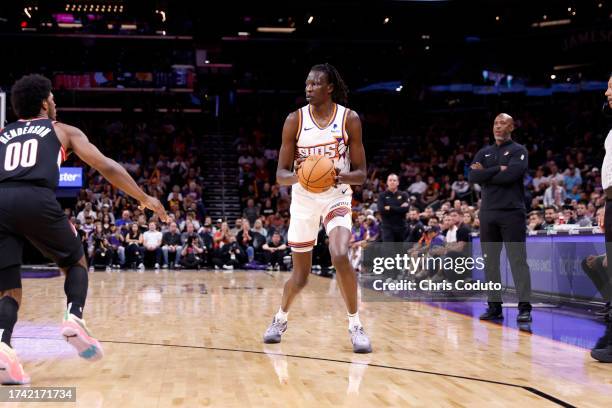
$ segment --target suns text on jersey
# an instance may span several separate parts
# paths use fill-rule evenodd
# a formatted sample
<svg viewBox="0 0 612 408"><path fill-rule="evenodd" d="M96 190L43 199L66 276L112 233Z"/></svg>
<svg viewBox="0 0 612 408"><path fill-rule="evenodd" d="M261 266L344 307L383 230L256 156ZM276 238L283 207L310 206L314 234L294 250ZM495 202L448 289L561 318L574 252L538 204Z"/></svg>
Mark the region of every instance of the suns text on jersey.
<svg viewBox="0 0 612 408"><path fill-rule="evenodd" d="M331 143L331 144L315 146L307 147L297 147L298 157L319 156L324 156L333 159L338 157L338 143Z"/></svg>

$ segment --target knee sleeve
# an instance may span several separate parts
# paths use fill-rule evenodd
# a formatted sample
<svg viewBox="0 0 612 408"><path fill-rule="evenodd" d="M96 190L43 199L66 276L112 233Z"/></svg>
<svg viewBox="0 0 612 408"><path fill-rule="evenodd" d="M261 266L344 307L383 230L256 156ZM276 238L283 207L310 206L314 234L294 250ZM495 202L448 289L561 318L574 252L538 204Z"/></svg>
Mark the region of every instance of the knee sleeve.
<svg viewBox="0 0 612 408"><path fill-rule="evenodd" d="M5 290L22 288L21 277L21 265L12 265L14 266L5 267L0 270L0 291L5 291Z"/></svg>

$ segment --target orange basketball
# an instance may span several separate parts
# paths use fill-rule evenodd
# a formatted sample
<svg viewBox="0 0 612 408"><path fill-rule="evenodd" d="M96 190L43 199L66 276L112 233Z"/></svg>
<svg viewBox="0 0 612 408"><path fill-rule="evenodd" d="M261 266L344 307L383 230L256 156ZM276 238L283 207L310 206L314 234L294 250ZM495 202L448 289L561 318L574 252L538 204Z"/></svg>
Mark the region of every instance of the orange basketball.
<svg viewBox="0 0 612 408"><path fill-rule="evenodd" d="M325 156L309 156L306 160L302 162L297 174L300 184L308 191L314 193L320 193L326 191L335 184L335 179L336 173L333 161Z"/></svg>

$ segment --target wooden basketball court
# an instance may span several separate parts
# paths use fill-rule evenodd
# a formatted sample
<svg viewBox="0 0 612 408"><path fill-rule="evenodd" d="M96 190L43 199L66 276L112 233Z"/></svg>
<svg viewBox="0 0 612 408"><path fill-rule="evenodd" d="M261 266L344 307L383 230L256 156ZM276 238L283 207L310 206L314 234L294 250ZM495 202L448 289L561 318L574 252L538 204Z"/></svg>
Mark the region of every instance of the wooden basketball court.
<svg viewBox="0 0 612 408"><path fill-rule="evenodd" d="M84 316L95 336L102 341L107 356L97 364L80 360L59 334L59 325L65 302L62 277L24 280L24 301L12 342L35 386L76 386L79 407L312 407L335 406L367 407L498 406L548 407L561 406L604 407L612 402L612 366L593 362L587 350L418 303L400 302L375 302L363 304L361 316L375 351L369 355L356 355L351 352L344 306L334 280L314 276L291 310L288 329L280 345L263 345L262 335L278 307L283 282L290 275L277 272L148 272L90 273L90 291ZM31 403L33 407L57 406L64 407L74 404ZM28 404L4 404L13 408Z"/></svg>

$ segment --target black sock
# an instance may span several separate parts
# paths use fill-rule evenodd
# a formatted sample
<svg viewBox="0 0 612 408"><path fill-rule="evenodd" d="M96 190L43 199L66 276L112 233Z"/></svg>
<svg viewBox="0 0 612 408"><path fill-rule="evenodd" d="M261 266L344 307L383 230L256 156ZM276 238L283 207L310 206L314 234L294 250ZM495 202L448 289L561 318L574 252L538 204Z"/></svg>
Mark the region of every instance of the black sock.
<svg viewBox="0 0 612 408"><path fill-rule="evenodd" d="M11 340L12 332L17 320L19 306L16 300L12 297L8 296L3 296L5 297L0 298L0 330L2 330L1 341L11 347Z"/></svg>
<svg viewBox="0 0 612 408"><path fill-rule="evenodd" d="M65 282L64 288L67 299L68 308L70 313L82 319L83 306L84 308L88 287L88 275L87 270L80 265L74 265L68 270Z"/></svg>

